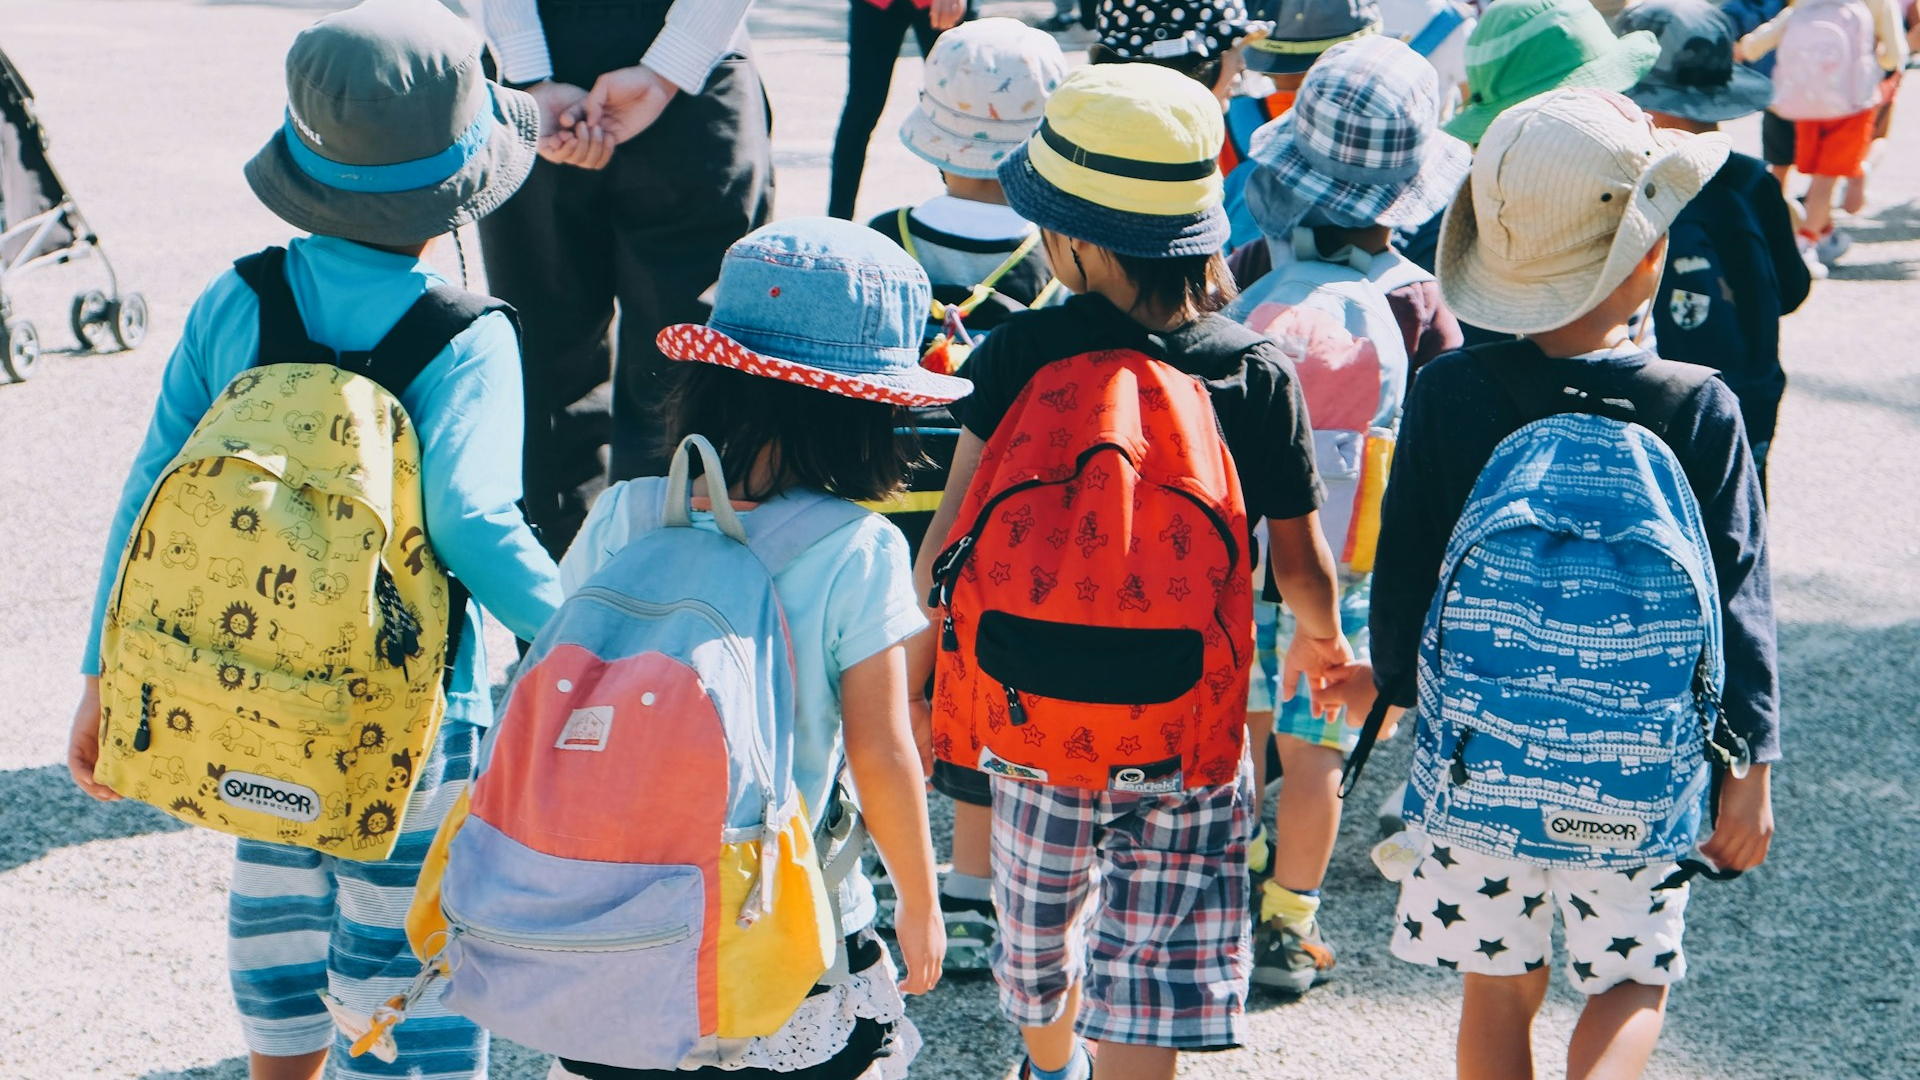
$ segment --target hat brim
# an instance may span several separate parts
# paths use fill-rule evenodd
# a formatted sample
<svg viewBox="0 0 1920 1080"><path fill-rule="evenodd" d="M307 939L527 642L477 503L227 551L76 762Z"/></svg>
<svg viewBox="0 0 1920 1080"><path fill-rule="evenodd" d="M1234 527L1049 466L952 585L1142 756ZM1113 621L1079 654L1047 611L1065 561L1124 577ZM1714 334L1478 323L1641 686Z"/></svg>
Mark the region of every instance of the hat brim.
<svg viewBox="0 0 1920 1080"><path fill-rule="evenodd" d="M1004 160L997 173L1009 205L1019 215L1043 229L1095 244L1121 254L1144 258L1166 258L1213 254L1221 251L1231 232L1230 222L1219 204L1197 213L1178 215L1153 215L1114 209L1065 192L1037 172L1030 159L1028 145L1023 144Z"/></svg>
<svg viewBox="0 0 1920 1080"><path fill-rule="evenodd" d="M1423 149L1418 171L1410 178L1390 183L1367 183L1338 180L1315 168L1294 137L1291 112L1274 123L1264 139L1257 133L1248 154L1258 165L1271 170L1278 185L1289 192L1293 200L1321 208L1335 218L1370 225L1411 228L1429 220L1449 204L1471 168L1472 150L1464 142L1443 132L1433 131ZM1263 231L1273 235L1261 221ZM1290 235L1291 225L1282 230Z"/></svg>
<svg viewBox="0 0 1920 1080"><path fill-rule="evenodd" d="M973 383L964 378L939 374L917 366L894 373L844 374L756 352L721 331L699 324L674 324L660 331L655 341L662 354L673 360L709 363L842 396L909 407L923 407L948 404L970 395Z"/></svg>
<svg viewBox="0 0 1920 1080"><path fill-rule="evenodd" d="M1012 141L1003 141L986 138L967 138L941 128L923 108L915 108L903 121L899 130L900 139L907 149L918 157L942 170L973 179L995 179L999 165L1025 142L1025 136Z"/></svg>
<svg viewBox="0 0 1920 1080"><path fill-rule="evenodd" d="M490 83L496 123L487 144L451 177L431 187L388 193L363 193L332 187L307 176L296 164L282 134L277 131L243 169L250 188L265 206L290 224L311 233L376 244L401 245L425 242L485 216L503 204L523 183L534 165L540 133L540 110L532 96Z"/></svg>
<svg viewBox="0 0 1920 1080"><path fill-rule="evenodd" d="M1627 92L1627 96L1644 109L1704 123L1726 122L1759 112L1771 104L1774 94L1772 81L1757 71L1742 65L1735 65L1730 82L1721 86L1705 88L1657 82L1649 76Z"/></svg>
<svg viewBox="0 0 1920 1080"><path fill-rule="evenodd" d="M1657 62L1660 50L1658 38L1648 31L1636 31L1616 39L1605 53L1568 73L1564 78L1541 87L1534 93L1508 99L1470 103L1443 126L1448 133L1476 146L1490 125L1502 112L1532 97L1558 89L1595 88L1623 93L1641 81Z"/></svg>
<svg viewBox="0 0 1920 1080"><path fill-rule="evenodd" d="M1725 163L1732 149L1724 134L1691 135L1668 131L1659 133L1669 150L1651 163L1631 197L1605 257L1584 266L1536 276L1496 267L1481 246L1471 176L1462 186L1442 220L1436 268L1444 301L1461 321L1491 331L1516 334L1538 333L1563 327L1598 306L1632 271L1667 231L1674 219Z"/></svg>

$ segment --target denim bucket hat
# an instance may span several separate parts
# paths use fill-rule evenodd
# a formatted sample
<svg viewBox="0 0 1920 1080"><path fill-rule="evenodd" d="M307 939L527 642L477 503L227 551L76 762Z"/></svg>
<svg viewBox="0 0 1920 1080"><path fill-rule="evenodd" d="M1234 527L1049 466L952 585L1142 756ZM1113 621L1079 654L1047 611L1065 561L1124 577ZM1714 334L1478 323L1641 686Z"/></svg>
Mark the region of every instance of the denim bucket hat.
<svg viewBox="0 0 1920 1080"><path fill-rule="evenodd" d="M1617 38L1602 14L1587 0L1497 0L1485 9L1465 48L1470 97L1465 107L1446 124L1446 131L1470 143L1477 143L1495 118L1516 104L1558 88L1595 88L1624 93L1652 68L1660 52L1659 42L1651 33L1633 32Z"/></svg>
<svg viewBox="0 0 1920 1080"><path fill-rule="evenodd" d="M490 83L482 72L482 38L469 25L435 0L369 0L324 18L297 36L286 58L288 109L282 128L244 168L254 194L281 219L310 232L375 244L398 245L424 242L491 213L519 188L532 168L540 129L539 108L529 95Z"/></svg>
<svg viewBox="0 0 1920 1080"><path fill-rule="evenodd" d="M1255 131L1248 150L1268 194L1284 194L1279 207L1270 199L1249 202L1267 236L1287 236L1312 208L1340 227L1417 226L1446 207L1470 169L1472 153L1465 143L1438 130L1439 85L1436 70L1403 42L1377 34L1334 46L1308 73L1289 113ZM1291 220L1269 222L1260 211L1269 206ZM1288 204L1299 208L1292 216L1283 207Z"/></svg>
<svg viewBox="0 0 1920 1080"><path fill-rule="evenodd" d="M1377 0L1261 0L1253 6L1253 19L1271 23L1272 28L1266 36L1249 39L1245 53L1248 70L1270 74L1295 74L1307 71L1328 49L1344 42L1381 32L1382 18Z"/></svg>
<svg viewBox="0 0 1920 1080"><path fill-rule="evenodd" d="M1218 160L1225 133L1220 104L1208 88L1168 68L1138 62L1084 66L1068 74L1049 101L1038 132L1002 164L998 174L1008 202L1016 213L1044 229L1138 258L1165 258L1219 252L1229 233Z"/></svg>
<svg viewBox="0 0 1920 1080"><path fill-rule="evenodd" d="M657 335L657 347L671 359L716 364L838 395L913 407L945 404L969 395L973 385L966 379L934 373L920 366L921 341L932 299L928 278L919 264L900 247L869 228L842 220L822 217L784 219L751 232L728 248L721 264L712 315L706 325L670 325Z"/></svg>
<svg viewBox="0 0 1920 1080"><path fill-rule="evenodd" d="M999 164L1031 135L1041 119L1046 100L1067 72L1063 52L1050 34L1011 18L976 19L941 34L925 62L925 81L917 106L901 124L900 137L908 150L942 170L974 179L993 179Z"/></svg>
<svg viewBox="0 0 1920 1080"><path fill-rule="evenodd" d="M1734 62L1734 28L1724 12L1705 0L1644 0L1623 10L1614 23L1619 32L1647 31L1658 37L1661 55L1646 76L1627 92L1642 108L1703 123L1725 122L1763 110L1773 101L1772 81L1755 70Z"/></svg>

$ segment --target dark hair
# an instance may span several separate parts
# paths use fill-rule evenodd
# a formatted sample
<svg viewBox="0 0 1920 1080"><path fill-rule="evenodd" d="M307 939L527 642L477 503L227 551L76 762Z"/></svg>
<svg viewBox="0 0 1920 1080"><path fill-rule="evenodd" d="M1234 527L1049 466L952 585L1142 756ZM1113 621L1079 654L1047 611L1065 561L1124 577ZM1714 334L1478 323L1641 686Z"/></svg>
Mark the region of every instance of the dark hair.
<svg viewBox="0 0 1920 1080"><path fill-rule="evenodd" d="M1148 56L1126 57L1103 43L1095 43L1089 47L1089 65L1112 63L1146 63L1167 68L1193 79L1212 91L1218 82L1222 71L1223 57L1219 55L1202 55L1191 53L1165 59Z"/></svg>
<svg viewBox="0 0 1920 1080"><path fill-rule="evenodd" d="M751 485L754 463L771 448L774 476L766 490L745 489L745 498L759 502L794 486L812 486L849 500L868 501L888 498L905 489L907 473L921 459L917 442L901 422L902 408L890 404L854 398L704 362L668 363L660 409L666 441L663 450L668 456L687 434L704 434L718 449L728 481Z"/></svg>
<svg viewBox="0 0 1920 1080"><path fill-rule="evenodd" d="M1201 255L1154 258L1129 255L1109 249L1109 253L1130 282L1138 289L1140 306L1166 311L1177 311L1188 307L1203 313L1220 311L1229 305L1239 293L1223 256L1217 252Z"/></svg>

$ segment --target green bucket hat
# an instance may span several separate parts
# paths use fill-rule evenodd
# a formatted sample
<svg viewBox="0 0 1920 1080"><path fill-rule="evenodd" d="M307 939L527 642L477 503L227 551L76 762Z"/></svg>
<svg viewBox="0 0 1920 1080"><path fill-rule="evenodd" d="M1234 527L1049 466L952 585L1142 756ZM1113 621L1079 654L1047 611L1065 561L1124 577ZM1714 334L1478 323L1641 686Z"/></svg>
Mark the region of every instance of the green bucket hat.
<svg viewBox="0 0 1920 1080"><path fill-rule="evenodd" d="M1616 39L1606 20L1588 0L1498 0L1486 8L1465 47L1470 99L1445 127L1448 133L1476 145L1498 114L1530 98L1559 88L1596 88L1623 93L1641 80L1658 60L1660 49L1657 36L1641 30Z"/></svg>
<svg viewBox="0 0 1920 1080"><path fill-rule="evenodd" d="M501 205L525 180L534 162L540 127L538 106L529 95L490 83L481 70L482 37L437 0L369 0L325 18L297 36L286 59L288 107L283 125L244 169L254 194L281 219L310 232L381 245L419 244L481 217Z"/></svg>

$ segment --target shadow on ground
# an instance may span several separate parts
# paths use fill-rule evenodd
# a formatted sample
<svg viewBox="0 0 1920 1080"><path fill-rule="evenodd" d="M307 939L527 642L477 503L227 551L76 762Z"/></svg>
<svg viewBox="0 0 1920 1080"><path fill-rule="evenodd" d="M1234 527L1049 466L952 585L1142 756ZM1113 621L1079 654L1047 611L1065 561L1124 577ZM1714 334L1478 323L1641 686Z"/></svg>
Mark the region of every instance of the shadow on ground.
<svg viewBox="0 0 1920 1080"><path fill-rule="evenodd" d="M185 829L189 826L149 806L127 800L103 804L92 799L76 786L64 764L0 772L0 821L6 824L0 832L0 872L8 871L34 861L59 848L100 840L117 839Z"/></svg>

